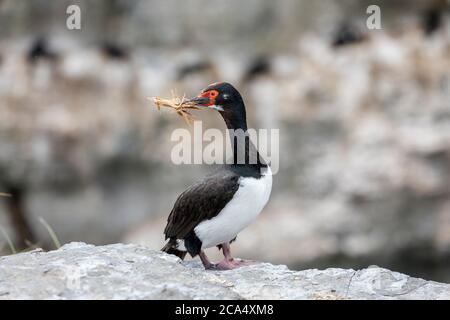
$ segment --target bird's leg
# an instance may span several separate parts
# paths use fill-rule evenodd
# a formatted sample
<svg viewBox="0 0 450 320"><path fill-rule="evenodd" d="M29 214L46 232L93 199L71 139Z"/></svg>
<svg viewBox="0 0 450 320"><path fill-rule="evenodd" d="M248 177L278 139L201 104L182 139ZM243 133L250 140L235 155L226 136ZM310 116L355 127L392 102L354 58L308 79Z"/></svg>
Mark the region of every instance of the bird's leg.
<svg viewBox="0 0 450 320"><path fill-rule="evenodd" d="M200 251L199 255L203 265L206 269L225 270L229 270L237 268L242 266L251 264L251 261L238 260L233 258L231 254L230 245L229 243L223 243L221 245L224 256L224 260L220 262L215 264L211 262L204 251Z"/></svg>
<svg viewBox="0 0 450 320"><path fill-rule="evenodd" d="M221 245L224 257L224 260L223 260L215 265L216 269L227 270L234 269L239 267L246 264L245 263L245 262L241 260L237 260L232 257L231 253L230 244L228 243L223 243Z"/></svg>
<svg viewBox="0 0 450 320"><path fill-rule="evenodd" d="M231 255L231 250L230 245L229 243L226 243L222 244L222 249L225 260L230 261L230 262L234 260L232 256Z"/></svg>
<svg viewBox="0 0 450 320"><path fill-rule="evenodd" d="M240 266L250 265L255 263L255 261L238 259L234 259L231 254L231 250L230 243L224 243L226 244L222 244L222 248L224 256L224 261L226 261L234 267L232 268L242 267Z"/></svg>
<svg viewBox="0 0 450 320"><path fill-rule="evenodd" d="M219 270L227 270L235 268L235 267L231 262L226 260L226 259L216 264L212 263L206 255L206 254L202 249L199 254L202 263L206 270L212 269Z"/></svg>
<svg viewBox="0 0 450 320"><path fill-rule="evenodd" d="M200 251L199 255L202 263L206 270L207 269L213 269L215 265L214 264L210 262L209 258L208 258L203 250L201 251Z"/></svg>

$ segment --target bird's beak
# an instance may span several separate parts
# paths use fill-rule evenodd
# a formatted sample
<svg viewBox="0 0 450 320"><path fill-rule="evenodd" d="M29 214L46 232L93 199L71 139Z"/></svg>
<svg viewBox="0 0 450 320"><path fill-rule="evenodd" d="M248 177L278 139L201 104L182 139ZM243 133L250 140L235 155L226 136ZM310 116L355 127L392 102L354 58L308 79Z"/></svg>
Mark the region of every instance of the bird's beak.
<svg viewBox="0 0 450 320"><path fill-rule="evenodd" d="M188 102L192 102L195 103L196 106L209 108L212 109L219 111L224 111L223 107L214 104L214 101L211 101L211 99L207 97L202 97L201 95L192 99L188 100Z"/></svg>
<svg viewBox="0 0 450 320"><path fill-rule="evenodd" d="M206 107L209 106L210 102L210 99L207 97L205 97L199 96L189 100L187 101L190 102L194 103L198 106L202 106Z"/></svg>

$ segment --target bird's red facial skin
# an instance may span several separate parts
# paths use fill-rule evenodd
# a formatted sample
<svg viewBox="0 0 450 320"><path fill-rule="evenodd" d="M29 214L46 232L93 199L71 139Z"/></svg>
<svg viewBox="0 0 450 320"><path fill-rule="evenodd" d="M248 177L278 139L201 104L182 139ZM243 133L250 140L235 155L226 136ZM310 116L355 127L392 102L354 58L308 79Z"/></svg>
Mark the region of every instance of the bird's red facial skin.
<svg viewBox="0 0 450 320"><path fill-rule="evenodd" d="M207 104L203 104L206 106L211 106L215 105L215 100L219 93L217 90L210 90L203 92L198 96L203 98L207 98L209 99L209 103Z"/></svg>

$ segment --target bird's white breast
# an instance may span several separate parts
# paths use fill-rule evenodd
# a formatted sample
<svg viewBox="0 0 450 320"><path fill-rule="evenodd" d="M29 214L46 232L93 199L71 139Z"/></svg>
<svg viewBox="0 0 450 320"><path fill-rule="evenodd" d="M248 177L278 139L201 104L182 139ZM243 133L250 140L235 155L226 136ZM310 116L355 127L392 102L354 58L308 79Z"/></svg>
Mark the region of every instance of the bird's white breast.
<svg viewBox="0 0 450 320"><path fill-rule="evenodd" d="M240 178L239 183L240 185L233 197L216 217L202 222L194 229L197 236L202 242L202 249L212 247L222 243L226 243L235 238L237 234L251 223L260 213L268 201L272 187L272 174L269 166L267 170L260 179L248 177L244 178Z"/></svg>

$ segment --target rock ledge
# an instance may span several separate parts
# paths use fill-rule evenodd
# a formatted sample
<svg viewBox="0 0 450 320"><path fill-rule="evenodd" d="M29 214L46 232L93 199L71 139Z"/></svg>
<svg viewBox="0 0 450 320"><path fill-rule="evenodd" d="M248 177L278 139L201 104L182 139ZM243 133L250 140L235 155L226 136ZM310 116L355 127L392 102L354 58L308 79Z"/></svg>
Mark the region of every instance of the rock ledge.
<svg viewBox="0 0 450 320"><path fill-rule="evenodd" d="M58 250L47 252L38 249L30 252L0 257L0 299L450 299L450 285L419 279L378 267L371 267L362 270L338 269L291 271L286 266L261 263L229 271L204 271L198 261L183 262L176 257L138 245L115 244L104 246L95 246L82 243L70 243Z"/></svg>

